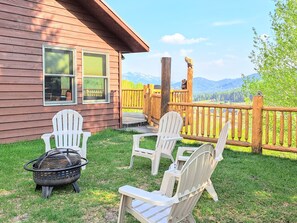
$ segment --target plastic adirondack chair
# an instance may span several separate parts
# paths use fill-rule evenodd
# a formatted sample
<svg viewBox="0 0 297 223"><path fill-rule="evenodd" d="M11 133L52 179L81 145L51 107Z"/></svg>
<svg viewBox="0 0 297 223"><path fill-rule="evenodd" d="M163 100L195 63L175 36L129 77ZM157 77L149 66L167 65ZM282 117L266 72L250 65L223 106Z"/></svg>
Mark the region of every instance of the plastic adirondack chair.
<svg viewBox="0 0 297 223"><path fill-rule="evenodd" d="M214 150L215 154L215 159L213 160L212 167L212 172L214 171L219 161L221 161L223 158L222 154L224 150L224 148L226 144L228 134L228 130L230 126L230 121L228 121L221 130L218 141ZM178 150L175 163L170 167L176 171L171 173L174 174L176 178L176 180L179 180L179 173L182 168L184 164L189 158L189 156L184 156L184 153L192 153L193 151L201 149L203 146L199 147L179 147ZM171 196L172 194L175 181L167 181L167 183L165 179L162 189L167 196ZM206 189L213 199L214 201L218 201L218 196L213 186L211 179L208 179L208 183L206 187Z"/></svg>
<svg viewBox="0 0 297 223"><path fill-rule="evenodd" d="M151 169L151 174L155 176L158 172L160 160L161 157L170 158L174 163L174 159L172 155L172 152L175 146L177 140L181 140L180 133L183 124L183 120L181 116L176 112L172 111L167 113L160 119L158 133L149 133L133 135L133 142L132 153L130 163L130 168L133 168L134 156L138 156L147 158L151 159L152 166ZM155 146L155 150L140 148L140 139L149 136L157 136L156 144Z"/></svg>
<svg viewBox="0 0 297 223"><path fill-rule="evenodd" d="M178 184L175 195L171 197L166 196L161 190L159 191L148 192L141 189L126 185L118 189L121 194L121 200L119 210L118 223L123 223L126 210L141 222L158 223L164 223L168 222L172 223L186 220L191 223L196 222L192 214L192 212L201 195L208 183L208 180L212 173L212 165L214 157L214 150L212 146L208 144L204 144L200 149L193 152L180 171ZM164 174L162 184L164 183L164 178L173 178L174 181L174 174L171 174L176 170L167 170Z"/></svg>
<svg viewBox="0 0 297 223"><path fill-rule="evenodd" d="M87 141L91 134L90 132L82 132L83 121L83 117L77 112L70 109L66 109L59 112L54 116L52 120L53 126L53 132L44 134L40 137L45 141L45 148L46 152L51 149L50 140L50 136L54 136L56 148L69 148L78 151L82 158L86 158L87 150ZM82 144L80 147L81 137L82 136Z"/></svg>

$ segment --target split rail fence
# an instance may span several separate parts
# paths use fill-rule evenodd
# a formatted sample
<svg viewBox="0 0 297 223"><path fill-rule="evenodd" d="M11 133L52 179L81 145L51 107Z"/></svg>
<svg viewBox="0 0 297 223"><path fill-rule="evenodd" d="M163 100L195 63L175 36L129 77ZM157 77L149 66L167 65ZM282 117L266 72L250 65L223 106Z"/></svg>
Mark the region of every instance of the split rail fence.
<svg viewBox="0 0 297 223"><path fill-rule="evenodd" d="M262 149L273 150L285 152L292 152L297 153L297 108L273 107L268 107L263 105L263 96L254 96L252 105L240 105L197 103L191 103L187 102L187 90L171 91L171 99L169 105L169 110L173 110L180 113L184 120L184 125L182 131L182 136L187 139L192 139L207 142L217 142L218 136L223 126L227 121L231 120L231 128L228 137L227 144L236 146L251 147L253 152L258 153L262 153ZM155 91L152 86L145 86L139 95L131 96L131 91L129 98L125 98L123 89L123 104L127 108L129 107L125 100L131 100L131 108L143 109L143 113L147 116L148 122L152 124L157 123L161 116L161 96L160 91ZM139 104L135 101L139 99Z"/></svg>

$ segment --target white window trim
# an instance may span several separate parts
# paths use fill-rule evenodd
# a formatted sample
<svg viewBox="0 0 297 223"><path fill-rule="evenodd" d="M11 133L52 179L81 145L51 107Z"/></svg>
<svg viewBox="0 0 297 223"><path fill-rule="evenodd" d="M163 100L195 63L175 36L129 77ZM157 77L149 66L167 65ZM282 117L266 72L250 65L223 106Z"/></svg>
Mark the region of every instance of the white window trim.
<svg viewBox="0 0 297 223"><path fill-rule="evenodd" d="M99 104L110 103L110 68L109 53L105 52L89 50L82 50L82 104ZM106 57L106 77L103 79L107 79L106 94L107 100L84 100L84 77L89 77L94 78L94 76L85 76L84 73L84 53L98 54L105 55ZM99 76L98 78L100 78Z"/></svg>
<svg viewBox="0 0 297 223"><path fill-rule="evenodd" d="M43 106L56 106L73 105L77 105L77 81L76 62L76 49L72 48L63 47L59 46L54 46L45 44L44 43L42 47L43 67ZM73 52L73 76L74 81L73 88L74 95L72 96L74 100L72 101L62 101L46 102L45 99L45 77L47 76L45 73L45 49L49 48L48 49L68 50ZM49 76L58 76L62 77L63 76L68 77L72 77L72 75L64 74L52 74Z"/></svg>

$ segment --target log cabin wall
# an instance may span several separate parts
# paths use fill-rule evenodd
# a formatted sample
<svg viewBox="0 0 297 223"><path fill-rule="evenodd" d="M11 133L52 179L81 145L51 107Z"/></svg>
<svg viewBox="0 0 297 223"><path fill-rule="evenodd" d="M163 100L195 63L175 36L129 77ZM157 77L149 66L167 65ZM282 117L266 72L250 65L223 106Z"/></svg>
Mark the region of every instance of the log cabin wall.
<svg viewBox="0 0 297 223"><path fill-rule="evenodd" d="M89 14L78 2L71 0L0 0L0 144L24 140L38 139L44 133L53 131L51 120L55 113L63 109L73 109L79 112L84 118L84 129L94 133L108 127L117 129L120 125L120 87L121 51L126 51L128 48L117 36L113 34L96 19ZM72 48L76 50L75 57L77 81L77 105L43 106L43 63L42 48L43 44ZM109 54L110 85L110 103L82 104L82 50L96 51Z"/></svg>

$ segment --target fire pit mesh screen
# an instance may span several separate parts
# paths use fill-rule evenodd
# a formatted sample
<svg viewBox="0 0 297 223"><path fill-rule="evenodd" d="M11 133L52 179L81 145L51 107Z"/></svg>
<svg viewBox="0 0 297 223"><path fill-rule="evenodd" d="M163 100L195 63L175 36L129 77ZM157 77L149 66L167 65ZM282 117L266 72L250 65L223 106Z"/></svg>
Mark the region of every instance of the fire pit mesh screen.
<svg viewBox="0 0 297 223"><path fill-rule="evenodd" d="M86 159L81 157L75 150L69 149L55 149L57 150L52 150L44 154L37 159L31 161L24 165L25 169L33 172L33 179L36 184L36 188L40 188L42 185L42 192L43 196L47 198L49 197L54 186L68 184L72 183L75 192L80 192L79 188L76 182L80 177L81 167L87 164L88 162ZM32 164L32 168L27 167Z"/></svg>

